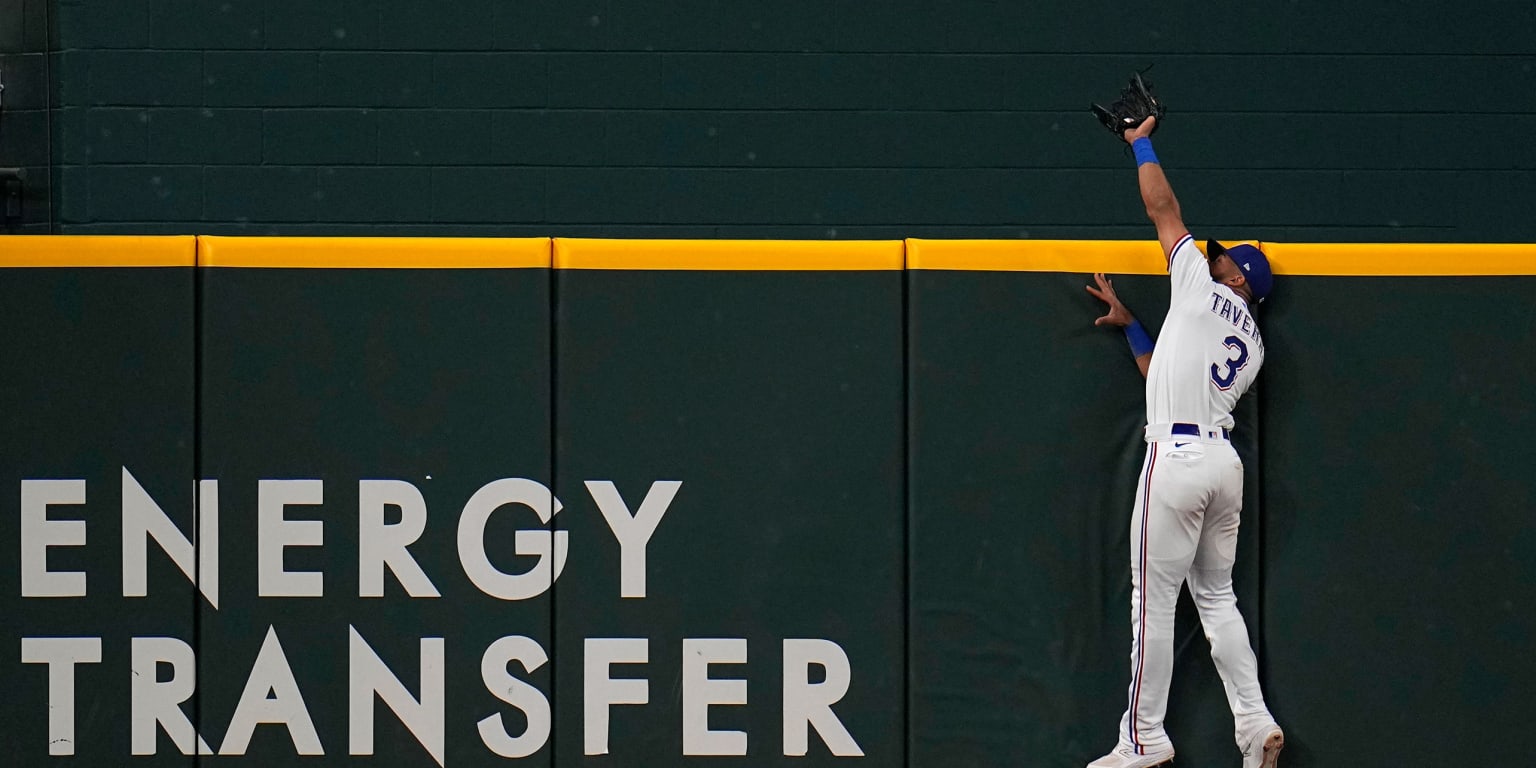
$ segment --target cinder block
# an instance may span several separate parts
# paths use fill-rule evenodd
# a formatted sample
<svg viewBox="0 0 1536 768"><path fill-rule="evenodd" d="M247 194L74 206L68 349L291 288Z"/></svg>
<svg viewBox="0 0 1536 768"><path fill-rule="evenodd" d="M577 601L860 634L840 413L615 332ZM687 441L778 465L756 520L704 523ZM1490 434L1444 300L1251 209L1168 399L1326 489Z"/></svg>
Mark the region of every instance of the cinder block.
<svg viewBox="0 0 1536 768"><path fill-rule="evenodd" d="M552 222L574 224L639 224L654 223L659 221L661 172L651 169L596 168L572 168L550 173L546 182L546 216Z"/></svg>
<svg viewBox="0 0 1536 768"><path fill-rule="evenodd" d="M110 48L144 48L150 45L149 22L149 0L128 0L60 2L56 0L24 0L29 11L36 9L36 18L28 17L28 35L32 34L31 24L37 22L37 35L42 36L45 26L50 26L57 39L68 42L68 47L79 49ZM53 6L55 14L50 25L44 15L48 6Z"/></svg>
<svg viewBox="0 0 1536 768"><path fill-rule="evenodd" d="M93 164L124 163L145 163L148 156L148 115L146 109L128 108L101 108L84 110L85 127L78 139L83 147L65 147L65 157L84 155L84 161ZM73 118L80 119L79 110L70 110Z"/></svg>
<svg viewBox="0 0 1536 768"><path fill-rule="evenodd" d="M558 171L501 167L482 167L478 168L433 168L430 198L432 203L431 220L441 222L540 222L546 220L544 209L545 176Z"/></svg>
<svg viewBox="0 0 1536 768"><path fill-rule="evenodd" d="M502 3L497 5L497 47L505 49L534 50L649 51L822 51L834 47L836 15L830 5L809 0L781 0L770 5L713 2L709 0L687 0L657 4L584 2L572 3Z"/></svg>
<svg viewBox="0 0 1536 768"><path fill-rule="evenodd" d="M319 169L317 219L326 222L345 222L412 223L429 221L432 209L432 169L424 167L395 167L352 166Z"/></svg>
<svg viewBox="0 0 1536 768"><path fill-rule="evenodd" d="M872 59L867 66L883 66L887 69L882 75L885 107L897 109L950 110L968 109L975 110L1016 109L1026 107L1019 93L1029 93L1028 81L1019 79L1011 68L1009 57L966 55L925 55L918 56L864 57Z"/></svg>
<svg viewBox="0 0 1536 768"><path fill-rule="evenodd" d="M733 190L733 183L743 172L700 168L667 168L658 171L660 208L658 221L670 224L736 223L743 220L762 221L748 213L757 201L744 200Z"/></svg>
<svg viewBox="0 0 1536 768"><path fill-rule="evenodd" d="M951 131L950 127L971 114L879 111L846 111L822 113L810 120L802 111L761 111L698 113L716 115L720 134L720 165L762 167L935 167L945 165L945 153L985 138ZM1000 164L998 159L987 159L987 164Z"/></svg>
<svg viewBox="0 0 1536 768"><path fill-rule="evenodd" d="M489 150L491 130L491 112L481 110L435 111L384 110L378 113L379 129L379 163L386 164L427 165L475 165L483 162Z"/></svg>
<svg viewBox="0 0 1536 768"><path fill-rule="evenodd" d="M781 75L776 72L780 66L795 67L788 57L768 54L681 53L667 56L660 74L659 99L652 106L673 109L779 109L794 105L796 95L787 93ZM751 87L743 87L743 83L751 83Z"/></svg>
<svg viewBox="0 0 1536 768"><path fill-rule="evenodd" d="M824 24L833 30L833 44L839 52L926 52L943 50L944 32L953 14L952 2L901 2L899 9L879 10L858 3L832 3L819 10L818 14ZM988 9L1000 5L1008 3L991 3Z"/></svg>
<svg viewBox="0 0 1536 768"><path fill-rule="evenodd" d="M262 159L262 114L260 109L152 108L149 112L148 144L149 162L156 163L221 164L259 164Z"/></svg>
<svg viewBox="0 0 1536 768"><path fill-rule="evenodd" d="M613 50L612 23L604 24L604 18L610 15L611 4L602 0L570 0L563 2L500 2L493 5L493 47L499 50L577 50Z"/></svg>
<svg viewBox="0 0 1536 768"><path fill-rule="evenodd" d="M200 218L204 196L202 168L181 166L90 166L86 171L89 195L85 221L114 221L133 222L178 221L187 222ZM64 184L71 185L70 176L66 174Z"/></svg>
<svg viewBox="0 0 1536 768"><path fill-rule="evenodd" d="M378 3L380 28L379 47L383 49L423 51L444 50L491 50L494 30L494 0L457 0L451 3L423 3L412 0L383 0Z"/></svg>
<svg viewBox="0 0 1536 768"><path fill-rule="evenodd" d="M422 53L324 52L319 55L318 84L318 103L327 106L390 107L427 107L433 101L432 54Z"/></svg>
<svg viewBox="0 0 1536 768"><path fill-rule="evenodd" d="M607 126L604 139L606 164L615 165L673 166L705 166L721 164L721 153L719 143L719 113L645 110L641 111L616 111L607 113L604 118Z"/></svg>
<svg viewBox="0 0 1536 768"><path fill-rule="evenodd" d="M61 226L93 221L89 207L89 193L90 187L89 168L85 166L58 166L53 169L53 187L56 191L57 205L53 207L53 214Z"/></svg>
<svg viewBox="0 0 1536 768"><path fill-rule="evenodd" d="M366 0L267 0L265 18L265 41L268 49L333 50L369 49L379 47L380 10L377 3Z"/></svg>
<svg viewBox="0 0 1536 768"><path fill-rule="evenodd" d="M276 52L210 51L203 55L204 61L205 103L210 106L252 106L293 107L312 106L317 103L317 86L318 54L310 52Z"/></svg>
<svg viewBox="0 0 1536 768"><path fill-rule="evenodd" d="M378 133L377 112L367 110L304 109L300 110L269 110L263 114L263 158L266 163L317 165L375 162L378 156L377 145Z"/></svg>
<svg viewBox="0 0 1536 768"><path fill-rule="evenodd" d="M494 112L492 116L492 140L487 162L501 164L562 165L602 165L605 157L604 144L608 113L585 110L509 110Z"/></svg>
<svg viewBox="0 0 1536 768"><path fill-rule="evenodd" d="M92 50L78 52L77 60L89 80L90 106L124 105L151 106L200 105L203 95L202 83L203 57L200 52ZM74 77L82 74L78 69L71 73Z"/></svg>
<svg viewBox="0 0 1536 768"><path fill-rule="evenodd" d="M546 71L546 57L534 54L510 53L441 53L432 56L432 78L431 101L435 106L453 108L480 107L514 108L543 106L548 103Z"/></svg>
<svg viewBox="0 0 1536 768"><path fill-rule="evenodd" d="M221 0L217 3L206 0L149 0L150 46L161 49L190 49L203 50L264 48L264 0ZM116 43L103 47L119 47Z"/></svg>
<svg viewBox="0 0 1536 768"><path fill-rule="evenodd" d="M550 107L611 108L648 108L660 105L662 58L654 54L607 54L560 53L547 55L549 91Z"/></svg>
<svg viewBox="0 0 1536 768"><path fill-rule="evenodd" d="M206 168L207 193L203 216L208 220L255 223L297 221L314 221L318 207L318 192L315 169L299 167L239 166Z"/></svg>

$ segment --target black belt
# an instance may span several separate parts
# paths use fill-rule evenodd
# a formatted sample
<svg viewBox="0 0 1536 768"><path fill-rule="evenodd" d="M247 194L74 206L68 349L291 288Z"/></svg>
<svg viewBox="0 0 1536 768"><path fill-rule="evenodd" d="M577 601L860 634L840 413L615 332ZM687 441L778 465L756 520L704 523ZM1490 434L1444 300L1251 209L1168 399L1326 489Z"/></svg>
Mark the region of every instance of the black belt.
<svg viewBox="0 0 1536 768"><path fill-rule="evenodd" d="M1190 423L1173 423L1169 434L1201 437L1198 425ZM1225 428L1221 428L1221 439L1230 439L1229 431Z"/></svg>

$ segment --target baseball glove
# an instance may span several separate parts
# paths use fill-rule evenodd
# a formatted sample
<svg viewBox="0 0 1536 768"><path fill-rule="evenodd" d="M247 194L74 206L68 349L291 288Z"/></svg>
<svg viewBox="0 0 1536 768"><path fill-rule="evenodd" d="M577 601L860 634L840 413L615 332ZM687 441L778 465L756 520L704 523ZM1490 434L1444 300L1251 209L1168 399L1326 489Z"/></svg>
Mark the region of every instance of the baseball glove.
<svg viewBox="0 0 1536 768"><path fill-rule="evenodd" d="M1128 84L1120 93L1120 97L1107 108L1096 103L1092 104L1092 112L1106 128L1118 136L1141 125L1149 117L1157 117L1157 122L1153 127L1154 134L1163 121L1166 109L1163 102L1153 94L1151 83L1143 79L1140 73L1133 73Z"/></svg>

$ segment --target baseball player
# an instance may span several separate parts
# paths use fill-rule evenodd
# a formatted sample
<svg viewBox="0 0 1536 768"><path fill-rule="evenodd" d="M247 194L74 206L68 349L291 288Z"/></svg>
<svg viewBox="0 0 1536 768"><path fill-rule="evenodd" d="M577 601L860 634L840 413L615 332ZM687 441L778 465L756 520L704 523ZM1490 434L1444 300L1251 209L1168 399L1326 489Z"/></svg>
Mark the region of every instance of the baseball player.
<svg viewBox="0 0 1536 768"><path fill-rule="evenodd" d="M1264 360L1264 344L1252 311L1271 292L1272 278L1266 256L1248 244L1225 248L1211 240L1203 256L1182 221L1179 206L1148 139L1157 119L1151 118L1123 135L1135 152L1141 195L1167 258L1171 282L1171 302L1155 352L1152 340L1117 297L1110 281L1101 273L1087 290L1108 305L1108 312L1094 324L1123 327L1137 363L1146 379L1147 451L1133 507L1131 525L1132 639L1129 699L1115 750L1089 764L1089 768L1142 768L1170 763L1176 753L1163 726L1173 662L1174 612L1181 585L1188 583L1234 716L1236 740L1247 768L1274 768L1285 737L1265 705L1244 620L1237 608L1232 576L1243 493L1243 466L1229 439L1234 405L1254 380Z"/></svg>

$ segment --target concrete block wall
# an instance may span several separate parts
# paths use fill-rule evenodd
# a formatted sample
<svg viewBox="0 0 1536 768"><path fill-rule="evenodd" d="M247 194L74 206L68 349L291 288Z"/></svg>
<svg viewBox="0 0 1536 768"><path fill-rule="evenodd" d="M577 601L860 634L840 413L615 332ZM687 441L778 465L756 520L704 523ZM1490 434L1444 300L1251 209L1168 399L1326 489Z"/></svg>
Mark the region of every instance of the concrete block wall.
<svg viewBox="0 0 1536 768"><path fill-rule="evenodd" d="M1148 236L1125 151L1092 122L1086 103L1111 98L1128 71L1145 66L1173 110L1157 143L1191 225L1210 236L1300 241L1534 241L1536 225L1523 203L1536 197L1536 117L1523 97L1536 85L1536 57L1525 38L1536 25L1536 6L1515 2L1179 4L1134 10L1113 3L896 0L890 2L536 1L305 0L0 0L3 13L28 19L23 33L0 32L6 50L47 44L31 25L42 14L53 28L51 149L46 108L9 105L0 139L0 162L51 163L57 180L43 225L57 232L298 234L531 235L838 238L975 237L1127 238Z"/></svg>
<svg viewBox="0 0 1536 768"><path fill-rule="evenodd" d="M0 95L0 167L23 168L27 178L23 187L20 217L0 219L0 232L47 233L51 219L50 103L50 30L46 0L0 0L0 81L6 88ZM6 215L5 203L0 200L0 218Z"/></svg>

